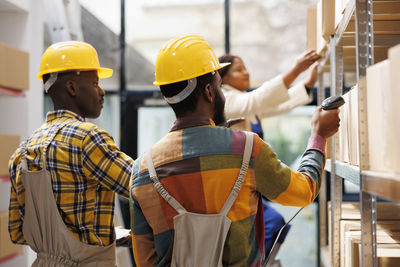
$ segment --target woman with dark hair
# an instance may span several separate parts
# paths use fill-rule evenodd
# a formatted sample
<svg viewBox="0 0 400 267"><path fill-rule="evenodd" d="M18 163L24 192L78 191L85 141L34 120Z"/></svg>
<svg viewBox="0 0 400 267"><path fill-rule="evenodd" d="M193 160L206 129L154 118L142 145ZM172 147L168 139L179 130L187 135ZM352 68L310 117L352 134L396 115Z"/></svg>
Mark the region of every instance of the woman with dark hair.
<svg viewBox="0 0 400 267"><path fill-rule="evenodd" d="M312 99L311 90L315 83L317 78L317 61L319 57L314 50L307 50L297 59L295 65L287 72L263 83L260 87L250 92L246 91L250 88L250 83L249 74L241 58L227 53L219 58L220 63L230 62L231 64L226 67L219 70L219 73L222 79L222 89L226 98L225 111L226 118L229 119L240 117L246 117L242 123L237 124L232 128L256 132L262 137L262 130L260 122L261 118L269 117L287 112L298 106L310 103ZM310 67L312 66L309 76L303 83L299 83L290 88L289 87L299 75Z"/></svg>
<svg viewBox="0 0 400 267"><path fill-rule="evenodd" d="M240 117L246 118L243 122L235 124L232 128L250 131L257 133L263 139L263 132L260 119L284 113L289 111L295 107L309 103L312 99L311 90L315 83L317 78L317 61L319 57L313 49L305 52L296 60L294 67L287 72L263 83L259 88L249 91L250 85L249 74L241 58L237 56L229 54L225 54L219 58L219 63L231 63L230 65L218 70L222 80L222 89L226 98L225 107L226 120ZM267 256L270 252L280 230L284 226L285 222L281 214L274 209L268 204L268 199L262 199L264 213L265 235L265 251ZM298 76L311 66L311 70L309 76L303 83L299 83L289 89L289 87ZM280 238L279 243L283 242L285 236L289 228L287 227Z"/></svg>

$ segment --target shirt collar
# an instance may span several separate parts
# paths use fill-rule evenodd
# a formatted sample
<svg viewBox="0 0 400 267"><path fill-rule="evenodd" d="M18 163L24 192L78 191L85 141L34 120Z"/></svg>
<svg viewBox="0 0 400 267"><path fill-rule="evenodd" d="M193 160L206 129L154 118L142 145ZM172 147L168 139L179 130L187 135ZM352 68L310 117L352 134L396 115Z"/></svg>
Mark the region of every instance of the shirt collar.
<svg viewBox="0 0 400 267"><path fill-rule="evenodd" d="M184 116L186 117L178 118L176 119L170 131L174 131L182 129L194 127L199 126L208 126L210 125L215 126L215 125L214 121L210 118L205 116L201 117L202 116Z"/></svg>
<svg viewBox="0 0 400 267"><path fill-rule="evenodd" d="M71 118L84 122L85 120L84 118L77 114L71 111L67 110L64 110L60 109L62 110L57 110L48 112L46 121L48 122L57 119L64 118L66 117Z"/></svg>

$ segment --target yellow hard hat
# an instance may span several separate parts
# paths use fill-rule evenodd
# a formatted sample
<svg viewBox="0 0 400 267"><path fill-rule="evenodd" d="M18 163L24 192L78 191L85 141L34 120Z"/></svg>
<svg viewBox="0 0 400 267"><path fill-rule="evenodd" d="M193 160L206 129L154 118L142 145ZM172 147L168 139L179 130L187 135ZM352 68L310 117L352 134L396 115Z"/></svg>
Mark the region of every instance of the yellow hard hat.
<svg viewBox="0 0 400 267"><path fill-rule="evenodd" d="M203 37L195 35L188 35L181 37L175 38L167 42L159 51L156 62L155 80L154 85L164 85L191 79L217 70L231 63L224 63L220 64L218 59L212 49Z"/></svg>
<svg viewBox="0 0 400 267"><path fill-rule="evenodd" d="M108 68L101 68L99 62L97 53L93 46L87 43L78 41L65 41L56 43L47 48L42 57L39 74L37 76L38 79L42 80L43 75L53 73L76 70L81 71L98 70L98 78L107 78L112 76L113 70Z"/></svg>

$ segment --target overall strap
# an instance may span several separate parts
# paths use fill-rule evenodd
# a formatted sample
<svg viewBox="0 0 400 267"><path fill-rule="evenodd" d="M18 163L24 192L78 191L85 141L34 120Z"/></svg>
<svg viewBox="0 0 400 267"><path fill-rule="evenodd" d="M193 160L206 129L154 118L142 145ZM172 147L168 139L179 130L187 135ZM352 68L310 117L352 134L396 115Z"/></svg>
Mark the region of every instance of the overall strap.
<svg viewBox="0 0 400 267"><path fill-rule="evenodd" d="M22 170L28 170L27 159L26 161L27 147L27 143L29 142L25 141L22 144L21 142L21 147L22 151L21 156L21 164Z"/></svg>
<svg viewBox="0 0 400 267"><path fill-rule="evenodd" d="M46 169L47 153L47 149L49 146L51 142L59 131L69 122L70 122L70 119L67 119L61 123L58 125L57 125L55 130L51 133L49 138L44 142L43 147L43 169Z"/></svg>
<svg viewBox="0 0 400 267"><path fill-rule="evenodd" d="M57 125L53 131L43 144L43 162L42 169L46 169L47 164L46 166L47 160L46 161L47 154L47 149L49 145L54 138L57 133L70 121L69 117L68 119ZM21 165L23 170L28 170L27 162L26 158L27 152L27 146L28 142L26 141L21 144L22 150L21 161Z"/></svg>
<svg viewBox="0 0 400 267"><path fill-rule="evenodd" d="M250 132L245 132L246 136L246 140L245 145L243 157L241 168L237 179L228 198L225 203L220 213L222 215L227 215L232 206L235 201L244 181L248 168L253 146L254 138L254 134Z"/></svg>
<svg viewBox="0 0 400 267"><path fill-rule="evenodd" d="M186 209L173 197L168 193L160 182L157 176L152 159L151 154L151 148L146 154L147 165L150 177L150 178L153 182L154 186L158 192L164 199L164 200L168 202L171 207L172 207L180 214L186 213Z"/></svg>

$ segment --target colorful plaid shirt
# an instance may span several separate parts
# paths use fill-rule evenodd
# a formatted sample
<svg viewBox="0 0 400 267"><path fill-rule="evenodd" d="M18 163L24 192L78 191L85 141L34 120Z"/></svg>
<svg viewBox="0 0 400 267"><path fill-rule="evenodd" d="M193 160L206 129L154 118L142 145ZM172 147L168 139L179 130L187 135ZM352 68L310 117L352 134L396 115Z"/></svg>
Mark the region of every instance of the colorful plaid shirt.
<svg viewBox="0 0 400 267"><path fill-rule="evenodd" d="M66 120L70 121L57 134L47 149L47 168L51 173L54 195L61 217L68 228L76 238L85 243L93 245L110 245L114 240L114 227L113 223L114 205L114 192L128 198L129 182L133 160L120 151L109 134L92 123L85 122L83 118L70 111L62 110L48 112L46 122L27 140L27 161L29 170L38 170L42 163L43 147L44 142L59 124ZM11 191L9 213L9 230L12 241L21 244L26 243L22 230L24 218L24 212L25 188L20 178L21 170L21 157L22 147L21 145L12 156L9 163L9 170L11 182Z"/></svg>
<svg viewBox="0 0 400 267"><path fill-rule="evenodd" d="M219 213L229 194L238 176L244 151L245 135L243 131L217 127L207 118L200 119L185 120L178 119L170 132L152 147L152 157L157 174L165 189L190 212L209 214ZM232 222L224 247L223 258L223 266L260 266L263 250L264 225L260 203L260 195L284 205L305 206L311 203L319 192L320 178L325 160L324 156L325 140L317 135L310 138L309 147L303 155L298 172L294 171L279 161L269 146L254 134L254 143L248 172L238 196L228 215ZM141 156L134 164L131 185L131 225L136 263L140 266L166 266L170 263L173 243L173 218L177 213L157 192L150 180L145 157Z"/></svg>

